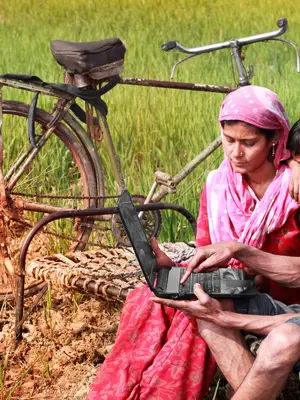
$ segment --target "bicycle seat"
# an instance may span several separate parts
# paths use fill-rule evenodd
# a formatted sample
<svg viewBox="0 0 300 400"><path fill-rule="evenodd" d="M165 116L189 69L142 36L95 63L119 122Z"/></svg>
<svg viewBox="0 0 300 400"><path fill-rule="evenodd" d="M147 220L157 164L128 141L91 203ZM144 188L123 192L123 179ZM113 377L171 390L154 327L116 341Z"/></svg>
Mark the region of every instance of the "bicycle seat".
<svg viewBox="0 0 300 400"><path fill-rule="evenodd" d="M52 41L50 46L53 55L57 62L65 68L69 72L81 75L88 75L93 79L103 79L107 77L120 74L123 70L124 60L124 56L126 49L122 41L118 37L104 40L92 42L70 42L58 40Z"/></svg>

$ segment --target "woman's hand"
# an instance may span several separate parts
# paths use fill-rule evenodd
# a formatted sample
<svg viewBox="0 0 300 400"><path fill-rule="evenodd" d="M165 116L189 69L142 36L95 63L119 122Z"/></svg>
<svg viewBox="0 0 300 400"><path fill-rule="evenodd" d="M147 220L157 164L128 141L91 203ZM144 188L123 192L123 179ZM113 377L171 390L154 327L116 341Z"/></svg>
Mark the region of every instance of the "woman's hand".
<svg viewBox="0 0 300 400"><path fill-rule="evenodd" d="M188 278L192 272L213 271L219 267L223 267L230 259L234 257L235 252L238 248L239 244L238 242L223 242L219 243L210 245L197 248L196 253L191 259L188 264L186 270L182 278L181 283L184 283Z"/></svg>
<svg viewBox="0 0 300 400"><path fill-rule="evenodd" d="M195 301L177 300L165 299L157 297L151 297L151 300L156 303L171 307L177 310L181 311L190 317L194 317L196 318L213 322L217 322L222 311L222 306L217 300L212 298L206 293L204 291L200 284L194 284L194 293L198 299Z"/></svg>
<svg viewBox="0 0 300 400"><path fill-rule="evenodd" d="M289 191L290 195L296 202L300 203L300 163L292 159L290 159L289 161L288 159L288 164L292 171L289 184Z"/></svg>
<svg viewBox="0 0 300 400"><path fill-rule="evenodd" d="M150 244L154 253L156 257L157 265L160 267L171 267L175 265L175 263L160 249L157 241L156 238L152 237L150 240Z"/></svg>

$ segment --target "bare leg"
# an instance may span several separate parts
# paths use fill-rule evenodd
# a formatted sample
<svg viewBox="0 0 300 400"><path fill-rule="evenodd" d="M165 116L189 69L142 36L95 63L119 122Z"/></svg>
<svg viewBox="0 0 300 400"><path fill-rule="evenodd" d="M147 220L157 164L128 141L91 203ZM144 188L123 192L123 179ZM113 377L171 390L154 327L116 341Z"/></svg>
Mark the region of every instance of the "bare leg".
<svg viewBox="0 0 300 400"><path fill-rule="evenodd" d="M262 343L260 347L258 355L248 375L232 399L235 400L265 400L263 399L273 400L282 389L288 376L294 365L300 359L300 327L293 323L285 323L272 331Z"/></svg>
<svg viewBox="0 0 300 400"><path fill-rule="evenodd" d="M223 374L235 392L237 390L244 380L249 372L254 362L254 357L249 351L242 335L239 331L218 326L212 323L200 320L197 320L198 328L199 333L209 346L210 350ZM223 309L234 311L233 303L230 301L222 302Z"/></svg>

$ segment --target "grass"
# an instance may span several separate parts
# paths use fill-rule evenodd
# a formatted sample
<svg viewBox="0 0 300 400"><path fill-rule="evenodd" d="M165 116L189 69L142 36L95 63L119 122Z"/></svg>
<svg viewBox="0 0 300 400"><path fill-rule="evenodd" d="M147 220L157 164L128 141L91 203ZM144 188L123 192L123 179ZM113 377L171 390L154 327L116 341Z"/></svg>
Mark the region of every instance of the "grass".
<svg viewBox="0 0 300 400"><path fill-rule="evenodd" d="M276 20L285 15L289 20L289 29L284 37L300 45L299 13L297 2L286 0L216 0L212 2L208 0L72 0L65 2L54 0L0 0L0 58L0 73L23 73L36 75L48 82L62 82L62 69L52 57L49 46L50 40L59 39L73 41L92 41L119 36L126 44L125 70L123 75L165 80L169 79L172 65L182 57L178 52L163 53L159 45L168 40L176 40L188 47L204 45L277 29ZM120 85L105 96L109 109L108 119L129 190L136 194L146 194L152 184L154 170L159 169L172 174L177 172L219 134L217 119L223 95L160 89L124 86ZM247 65L253 64L255 74L252 80L253 84L265 86L275 91L283 103L292 122L299 118L298 81L295 57L292 49L282 43L271 42L248 47L245 52ZM230 50L195 58L180 66L175 75L175 81L235 85ZM35 184L43 192L52 193L56 190L62 192L66 189L63 184L72 167L66 153L56 150L43 155ZM219 163L212 157L188 177L179 188L177 194L167 197L166 201L175 201L197 214L199 195L208 171ZM179 220L172 214L167 214L162 233L161 240L190 240L192 235L184 220ZM22 139L12 133L4 139L6 161L15 156L26 135L25 130ZM31 102L33 94L5 88L3 92L4 98ZM114 194L114 183L109 173L106 154L102 151L108 194ZM3 391L8 365L7 354L3 354L0 366L0 386ZM11 396L31 368L26 366L21 372L11 392ZM44 309L50 327L54 328L50 312L51 304L49 297ZM49 108L51 104L49 98L41 97L38 106ZM49 179L43 179L43 173L49 166L52 171ZM50 377L49 367L45 360L44 375ZM73 302L75 309L80 299Z"/></svg>
<svg viewBox="0 0 300 400"><path fill-rule="evenodd" d="M289 29L284 38L300 44L300 33L297 3L279 0L251 1L234 0L230 1L186 0L113 0L109 2L102 0L71 0L64 4L57 0L23 0L7 2L2 1L0 24L1 41L0 50L1 62L0 73L12 72L34 74L49 82L58 82L62 80L62 70L52 57L49 46L50 40L59 39L74 41L93 41L117 36L124 40L127 48L124 76L130 76L168 80L172 65L182 57L178 52L161 52L160 45L165 41L174 39L189 47L218 42L277 29L276 20L285 15L289 20ZM174 174L219 134L217 119L220 106L224 95L119 85L104 97L110 109L108 119L129 190L136 194L146 194L152 184L154 171L158 169ZM251 83L268 87L277 93L285 107L292 122L299 118L299 106L297 88L299 77L296 72L296 61L292 48L277 41L249 46L245 52L247 65L253 64L255 74ZM178 67L175 81L235 85L230 50L194 58ZM176 201L190 210L193 214L197 214L199 194L208 171L219 163L212 157L194 172L179 186L178 194L167 197L165 201ZM169 240L191 239L191 234L181 228L184 223L167 214L161 239ZM20 99L27 102L31 101L33 93L4 89L4 98ZM108 194L114 194L115 186L107 164L107 155L102 151ZM50 107L50 100L43 96L39 101L39 107ZM56 180L60 181L63 172L58 168ZM12 137L12 144L19 139ZM46 158L44 168L49 166Z"/></svg>

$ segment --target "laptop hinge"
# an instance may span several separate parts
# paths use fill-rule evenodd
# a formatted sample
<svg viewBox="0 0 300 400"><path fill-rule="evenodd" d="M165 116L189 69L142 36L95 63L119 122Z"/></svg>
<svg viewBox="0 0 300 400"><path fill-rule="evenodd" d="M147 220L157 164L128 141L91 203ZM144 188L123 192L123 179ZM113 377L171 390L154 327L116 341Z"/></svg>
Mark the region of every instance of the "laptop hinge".
<svg viewBox="0 0 300 400"><path fill-rule="evenodd" d="M157 281L155 286L155 290L157 290L165 292L167 285L168 280L169 272L171 268L165 268L161 267L159 268L159 272L157 275Z"/></svg>

